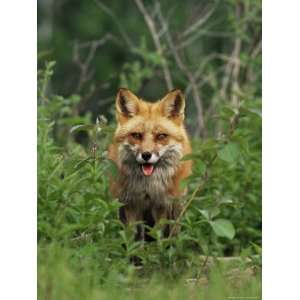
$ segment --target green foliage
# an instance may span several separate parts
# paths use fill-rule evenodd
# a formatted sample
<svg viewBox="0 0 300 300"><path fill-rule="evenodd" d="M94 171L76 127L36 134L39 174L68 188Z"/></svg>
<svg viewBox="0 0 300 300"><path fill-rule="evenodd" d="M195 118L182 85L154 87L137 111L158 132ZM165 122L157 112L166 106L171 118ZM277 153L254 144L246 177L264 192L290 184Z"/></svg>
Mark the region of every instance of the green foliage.
<svg viewBox="0 0 300 300"><path fill-rule="evenodd" d="M237 144L233 143L228 143L230 144L226 144L223 148L218 151L218 157L223 160L229 163L233 163L238 159L239 153L239 149Z"/></svg>
<svg viewBox="0 0 300 300"><path fill-rule="evenodd" d="M216 235L220 237L225 237L231 239L233 238L235 234L235 230L232 224L229 220L223 219L217 219L215 220L210 222L211 225Z"/></svg>
<svg viewBox="0 0 300 300"><path fill-rule="evenodd" d="M125 228L118 218L119 202L111 197L108 185L108 176L117 176L117 169L113 162L106 158L106 150L111 140L114 127L108 124L102 115L92 124L88 115L73 119L71 112L76 106L76 100L47 94L45 88L52 72L53 63L48 63L44 72L39 72L38 139L38 238L39 260L39 292L44 298L47 293L55 300L65 294L67 298L95 297L90 293L105 293L105 287L115 285L127 286L133 283L138 275L129 262L131 256L139 256L143 262L143 270L146 281L150 279L148 274L159 272L164 280L178 280L189 270L185 277L197 275L203 263L196 258L200 254L211 256L243 255L252 259L252 265L259 266L260 262L256 258L261 245L261 217L260 146L261 122L259 102L245 100L238 108L232 109L227 106L220 112L220 119L223 123L224 130L218 137L204 140L193 140L193 153L183 158L183 160L193 159L193 174L183 184L188 187L189 193L183 200L188 206L186 212L180 220L182 231L177 237L162 238L159 228L151 229L150 234L157 240L149 245L134 241L132 228ZM76 142L75 135L84 131L88 137L88 146L84 146ZM75 283L80 282L81 290L70 288ZM60 274L61 279L56 279L55 274ZM79 119L85 122L78 124Z"/></svg>
<svg viewBox="0 0 300 300"><path fill-rule="evenodd" d="M161 57L155 52L149 50L146 44L146 40L142 38L141 45L137 48L133 48L133 53L138 59L132 63L125 63L122 71L120 75L120 86L125 87L131 89L135 91L141 89L143 81L151 79L154 75L155 69L161 65Z"/></svg>
<svg viewBox="0 0 300 300"><path fill-rule="evenodd" d="M40 299L183 299L187 298L212 299L225 299L229 297L260 297L261 240L261 2L256 0L236 1L142 1L153 23L161 48L159 52L143 16L134 2L104 1L55 1L38 1L38 31L39 35L38 50L38 219L38 290ZM193 153L181 159L193 161L193 174L179 184L189 192L182 200L186 211L176 222L181 224L181 233L164 239L158 227L150 229L150 233L157 241L145 244L134 241L133 228L125 228L118 218L119 203L109 192L108 178L117 176L118 168L106 155L114 130L114 98L118 87L127 87L146 99L156 99L166 93L166 72L170 73L173 86L183 90L186 98L186 124L192 138ZM129 261L132 256L140 257L144 266L138 270ZM235 264L225 262L233 257L239 258ZM204 121L204 131L199 130L199 119ZM203 107L203 115L199 114L199 105ZM217 264L215 270L208 258ZM249 269L256 271L247 277Z"/></svg>

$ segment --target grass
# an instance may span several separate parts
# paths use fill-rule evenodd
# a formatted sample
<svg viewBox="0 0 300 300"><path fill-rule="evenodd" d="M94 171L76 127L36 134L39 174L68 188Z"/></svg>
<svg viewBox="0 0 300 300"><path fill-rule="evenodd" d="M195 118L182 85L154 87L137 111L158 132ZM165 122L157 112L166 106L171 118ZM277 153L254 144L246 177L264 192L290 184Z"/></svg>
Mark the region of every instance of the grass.
<svg viewBox="0 0 300 300"><path fill-rule="evenodd" d="M97 248L92 246L85 249L84 253L74 249L54 243L39 247L38 290L38 298L51 300L70 299L74 300L119 299L156 299L198 299L203 300L242 299L249 297L253 299L261 299L261 285L260 274L240 261L229 262L221 260L218 264L208 260L206 267L203 269L203 259L199 256L199 267L187 268L179 274L170 269L152 269L141 267L137 268L123 260L113 260L101 256L101 253L97 253ZM106 268L108 263L111 268Z"/></svg>

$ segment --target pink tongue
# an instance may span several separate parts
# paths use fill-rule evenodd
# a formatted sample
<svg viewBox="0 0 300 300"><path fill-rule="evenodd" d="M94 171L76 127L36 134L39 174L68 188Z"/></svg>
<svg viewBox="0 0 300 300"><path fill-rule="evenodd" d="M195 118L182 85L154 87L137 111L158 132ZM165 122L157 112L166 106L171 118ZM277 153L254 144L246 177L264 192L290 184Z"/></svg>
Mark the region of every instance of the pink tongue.
<svg viewBox="0 0 300 300"><path fill-rule="evenodd" d="M145 176L150 176L153 172L154 166L150 164L146 164L142 165L142 170Z"/></svg>

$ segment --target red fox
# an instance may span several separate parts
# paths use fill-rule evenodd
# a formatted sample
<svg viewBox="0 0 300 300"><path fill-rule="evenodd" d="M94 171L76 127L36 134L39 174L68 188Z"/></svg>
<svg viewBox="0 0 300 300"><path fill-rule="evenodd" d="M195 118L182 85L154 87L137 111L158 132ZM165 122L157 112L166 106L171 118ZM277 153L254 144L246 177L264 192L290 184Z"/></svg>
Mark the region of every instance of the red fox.
<svg viewBox="0 0 300 300"><path fill-rule="evenodd" d="M109 148L108 157L117 164L119 171L119 178L111 178L110 186L112 194L124 205L120 208L120 218L122 222L128 225L136 222L140 222L152 227L162 219L175 220L181 211L181 203L175 200L185 192L180 189L180 181L191 174L191 161L181 161L182 157L191 152L191 145L184 124L185 99L181 91L177 89L170 92L160 100L154 103L147 102L139 98L127 89L120 88L116 97L116 110L117 126L112 143ZM138 226L136 236L137 240L147 240L152 238L145 234L144 226ZM165 226L163 235L168 236L170 231L169 226Z"/></svg>

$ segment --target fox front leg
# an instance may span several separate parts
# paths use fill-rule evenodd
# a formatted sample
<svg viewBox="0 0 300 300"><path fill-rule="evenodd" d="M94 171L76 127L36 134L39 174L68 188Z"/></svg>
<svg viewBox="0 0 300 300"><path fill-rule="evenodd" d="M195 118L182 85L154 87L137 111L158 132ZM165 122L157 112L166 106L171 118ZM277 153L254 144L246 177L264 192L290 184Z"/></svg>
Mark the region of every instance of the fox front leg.
<svg viewBox="0 0 300 300"><path fill-rule="evenodd" d="M120 207L119 212L119 217L122 223L126 225L127 226L134 226L136 230L135 239L136 241L145 239L145 229L143 224L135 224L139 221L141 221L141 218L137 212L137 210L127 205L123 205L125 206Z"/></svg>

